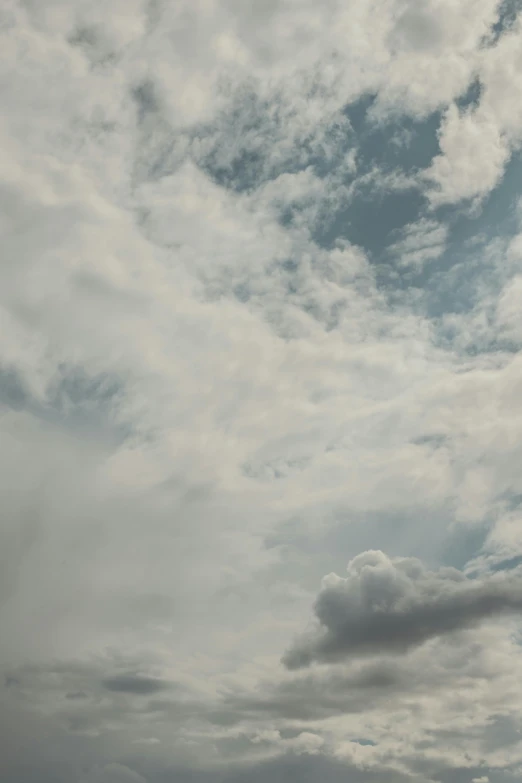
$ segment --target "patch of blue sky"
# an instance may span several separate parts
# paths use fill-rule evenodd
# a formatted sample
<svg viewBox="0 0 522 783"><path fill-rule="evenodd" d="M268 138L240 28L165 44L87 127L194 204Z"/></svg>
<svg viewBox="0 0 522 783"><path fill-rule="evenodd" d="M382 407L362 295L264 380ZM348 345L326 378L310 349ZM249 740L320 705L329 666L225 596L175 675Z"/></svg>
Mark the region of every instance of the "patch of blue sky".
<svg viewBox="0 0 522 783"><path fill-rule="evenodd" d="M404 191L380 191L374 182L362 185L355 199L341 211L331 219L330 224L319 226L313 233L315 241L321 246L333 247L341 238L364 249L374 263L379 264L383 262L387 247L393 240L393 233L419 218L425 205L425 198L417 188L411 188Z"/></svg>
<svg viewBox="0 0 522 783"><path fill-rule="evenodd" d="M299 520L289 520L265 541L267 548L287 549L312 558L317 563L329 562L330 568L339 572L344 569L348 560L364 550L381 549L393 557L408 556L420 558L429 565L465 563L482 547L487 531L470 530L470 541L462 541L459 556L450 550L449 541L453 538L452 525L453 516L450 502L443 501L439 507L378 511L363 511L349 508L333 513L327 525L311 534L304 534Z"/></svg>
<svg viewBox="0 0 522 783"><path fill-rule="evenodd" d="M489 267L490 259L484 251L494 240L507 241L519 230L519 216L517 209L522 178L522 156L518 153L510 162L500 183L487 197L479 209L470 210L469 205L441 207L430 215L423 192L414 188L405 191L377 192L371 188L361 194L342 212L336 215L329 228L328 235L317 236L317 242L332 245L341 237L364 248L375 268L377 284L392 295L414 289L422 293L419 303L426 315L435 319L446 313L462 313L473 309L481 295L481 284L485 275L494 278L499 270ZM418 266L405 264L402 258L390 253L406 227L413 227L423 220L433 220L447 229L447 239L439 254ZM490 279L494 291L503 282ZM506 344L503 348L509 350L515 348Z"/></svg>
<svg viewBox="0 0 522 783"><path fill-rule="evenodd" d="M123 384L116 376L112 377L107 374L90 377L80 370L64 367L62 376L46 390L45 398L35 396L18 373L10 368L0 366L0 406L16 411L25 412L44 422L60 426L77 433L109 432L117 441L121 442L131 435L130 429L118 420L117 409L119 400L124 392Z"/></svg>
<svg viewBox="0 0 522 783"><path fill-rule="evenodd" d="M426 198L413 178L420 171L428 166L439 151L438 136L441 116L438 111L421 120L405 116L388 118L386 122L376 122L371 111L377 96L367 95L346 107L342 115L348 120L345 126L339 124L329 131L331 155L329 159L312 154L308 156L306 165L312 167L316 176L326 179L334 178L336 189L352 187L352 194L348 202L341 194L339 210L331 209L331 205L321 213L321 218L311 229L312 238L322 247L331 248L342 238L360 246L369 254L375 263L379 263L394 232L418 219L427 206ZM356 150L357 174L346 169L339 179L336 174L336 167L352 150ZM284 223L289 224L299 208L288 204L281 216ZM395 176L397 183L390 186Z"/></svg>
<svg viewBox="0 0 522 783"><path fill-rule="evenodd" d="M214 137L207 154L199 162L217 183L236 192L249 191L284 173L295 173L311 167L316 177L326 180L335 178L334 187L340 190L355 183L354 195L347 205L341 197L341 208L337 211L329 209L311 229L313 239L323 247L332 247L340 239L345 239L364 248L378 263L385 250L393 232L418 219L426 208L426 199L418 186L398 187L391 190L382 186L382 177L387 175L412 176L428 166L439 150L438 137L441 115L437 112L422 120L404 116L391 118L384 122L377 123L370 112L377 97L370 95L352 103L322 131L320 141L312 135L295 140L298 148L277 156L277 165L268 160L271 141L277 141L279 119L253 96L245 96L222 120L223 128L200 130L201 136ZM338 179L336 172L346 158L355 149L357 153L357 174L346 169ZM288 204L281 207L280 220L288 226L299 211L299 206Z"/></svg>
<svg viewBox="0 0 522 783"><path fill-rule="evenodd" d="M223 111L216 124L206 127L200 127L195 130L196 142L193 146L200 166L216 183L237 193L248 192L285 173L296 173L311 168L318 177L327 177L339 164L354 145L354 135L347 118L343 114L334 116L318 128L314 125L308 132L299 126L292 132L291 127L294 117L286 112L284 106L278 102L269 103L261 99L254 93L241 93L234 102ZM198 146L202 151L198 156Z"/></svg>
<svg viewBox="0 0 522 783"><path fill-rule="evenodd" d="M427 311L433 315L470 308L474 302L473 277L479 274L477 244L486 244L497 237L508 237L517 231L516 203L519 197L522 172L522 157L516 154L509 164L502 180L483 202L480 209L470 210L469 205L440 207L433 213L429 212L425 193L418 187L412 186L403 190L380 188L378 179L362 186L353 200L334 216L329 225L318 226L314 239L321 245L332 246L340 239L346 239L364 249L376 267L379 285L402 288L414 287L427 291ZM403 118L381 127L372 126L367 117L370 101L360 102L352 111L350 119L356 133L361 174L377 168L384 173L392 171L405 175L428 168L438 150L438 131L440 116L433 115L421 122ZM423 219L434 219L448 230L447 247L435 260L418 267L403 265L400 258L390 257L389 251L406 226L412 226ZM475 81L462 99L462 106L469 106L477 100L479 87ZM410 140L401 147L395 141L402 131Z"/></svg>
<svg viewBox="0 0 522 783"><path fill-rule="evenodd" d="M392 556L404 556L417 557L433 568L448 566L462 570L485 552L489 535L495 526L498 508L494 505L473 525L455 523L452 497L441 498L441 504L395 510L362 510L351 508L332 510L327 524L313 532L303 532L302 520L290 519L265 541L267 548L276 548L282 551L300 552L307 569L312 558L319 570L313 575L319 577L320 566L328 563L330 568L344 570L346 560L363 550L380 549ZM508 569L520 564L522 557L515 553L502 559L492 560L488 566L490 570ZM517 500L512 495L512 505L516 506Z"/></svg>
<svg viewBox="0 0 522 783"><path fill-rule="evenodd" d="M521 195L522 169L522 153L518 152L514 154L506 169L503 177L496 188L492 190L482 203L480 210L475 212L464 209L456 211L454 207L443 207L438 210L438 219L451 221L453 216L453 222L451 228L453 241L469 243L482 234L490 239L496 236L509 236L517 231L519 219L516 209L517 203Z"/></svg>
<svg viewBox="0 0 522 783"><path fill-rule="evenodd" d="M496 571L508 571L522 565L522 555L518 555L506 559L499 562L495 563L491 566L491 570Z"/></svg>
<svg viewBox="0 0 522 783"><path fill-rule="evenodd" d="M470 84L465 92L457 98L455 102L460 111L471 110L477 106L481 97L482 87L479 79L475 78Z"/></svg>
<svg viewBox="0 0 522 783"><path fill-rule="evenodd" d="M0 405L6 408L18 411L23 409L27 406L29 398L29 394L24 385L17 372L10 368L4 367L0 367Z"/></svg>
<svg viewBox="0 0 522 783"><path fill-rule="evenodd" d="M472 526L466 525L451 525L451 526L440 550L437 554L437 557L442 564L463 570L467 563L481 552L486 542L489 533L494 523L492 519L484 520L480 523Z"/></svg>
<svg viewBox="0 0 522 783"><path fill-rule="evenodd" d="M344 112L356 136L358 152L361 162L362 171L377 167L386 171L398 169L407 173L425 168L439 151L438 135L441 119L441 112L434 112L422 120L402 114L388 117L379 120L374 112L377 100L376 95L365 95L345 108Z"/></svg>
<svg viewBox="0 0 522 783"><path fill-rule="evenodd" d="M465 312L474 306L480 294L477 285L487 272L491 262L483 250L495 240L508 241L519 229L519 217L517 206L521 194L522 170L522 156L520 152L512 158L500 183L486 198L479 211L459 210L454 207L445 207L437 210L437 218L449 227L447 250L437 261L421 271L413 283L425 290L427 314L435 317L448 312ZM495 275L497 270L490 268L489 275ZM490 279L492 286L496 281Z"/></svg>
<svg viewBox="0 0 522 783"><path fill-rule="evenodd" d="M243 95L223 114L217 127L199 128L196 137L207 140L207 151L199 161L207 173L219 184L238 192L248 191L283 173L296 173L310 167L317 177L328 178L352 150L356 147L360 175L377 168L385 172L397 171L411 173L428 165L439 150L437 134L441 118L440 112L436 112L421 120L406 116L387 118L386 122L376 122L371 111L376 103L377 95L365 95L348 105L321 128L319 136L316 128L308 134L304 133L295 138L295 145L277 156L272 164L268 165L268 157L272 150L271 144L277 143L283 136L283 125L288 118L274 110L274 106L259 100L255 94Z"/></svg>
<svg viewBox="0 0 522 783"><path fill-rule="evenodd" d="M505 503L507 509L511 511L518 509L522 506L522 495L515 493L508 493L500 499Z"/></svg>
<svg viewBox="0 0 522 783"><path fill-rule="evenodd" d="M502 0L499 6L498 14L498 18L491 31L491 39L488 41L489 45L494 45L502 35L510 29L514 23L519 13L522 13L522 0Z"/></svg>
<svg viewBox="0 0 522 783"><path fill-rule="evenodd" d="M285 149L270 157L271 142L276 146L281 137L284 118L266 106L253 94L243 94L229 113L221 118L219 127L201 129L202 138L206 135L207 151L199 162L208 174L222 186L239 193L252 191L282 174L312 169L315 176L325 181L324 203L318 203L317 218L307 225L311 236L320 247L331 248L343 240L362 247L374 268L377 284L393 297L417 290L417 305L427 317L439 318L446 313L465 312L474 307L480 294L478 284L484 277L488 262L481 249L497 238L508 238L518 230L516 207L522 179L522 155L514 155L501 181L478 208L470 209L470 203L444 206L430 211L425 181L418 175L427 170L440 149L438 137L442 114L435 112L422 119L399 115L377 119L375 95L366 95L351 104L316 136L296 140L297 149ZM405 233L424 221L441 226L447 234L439 246L429 247L421 263L411 264L397 250ZM280 206L279 222L289 227L299 222L302 204L283 201ZM459 109L472 111L480 96L480 84L475 79L458 100ZM355 149L357 164L356 171L341 164Z"/></svg>
<svg viewBox="0 0 522 783"><path fill-rule="evenodd" d="M481 551L493 523L491 519L485 519L473 526L455 525L451 501L447 500L437 508L421 508L391 513L379 512L360 514L356 518L351 514L349 524L343 519L339 519L338 523L326 532L325 546L331 552L352 552L355 557L358 544L363 541L365 549L381 549L396 557L407 556L421 558L429 567L450 566L460 569Z"/></svg>

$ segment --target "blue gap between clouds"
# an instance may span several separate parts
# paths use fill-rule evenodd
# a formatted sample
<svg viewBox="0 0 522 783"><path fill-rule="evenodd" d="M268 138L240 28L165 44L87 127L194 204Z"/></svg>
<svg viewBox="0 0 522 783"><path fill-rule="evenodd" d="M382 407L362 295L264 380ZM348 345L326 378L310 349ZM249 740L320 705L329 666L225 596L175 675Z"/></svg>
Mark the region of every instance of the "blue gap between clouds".
<svg viewBox="0 0 522 783"><path fill-rule="evenodd" d="M353 185L355 177L362 181L350 203L336 209L327 208L318 224L311 227L311 237L320 246L330 250L340 240L347 240L365 250L374 268L378 286L393 296L414 288L423 292L420 306L428 316L436 318L446 312L467 311L476 302L476 283L484 271L479 250L471 245L480 235L481 245L498 236L507 236L517 228L514 207L522 172L522 162L519 155L511 161L501 182L487 198L478 214L470 216L469 205L441 207L430 214L427 201L420 185L415 184L405 189L390 189L363 178L375 170L382 176L395 174L412 177L428 168L439 151L438 134L443 113L437 111L420 121L406 116L388 118L385 123L376 123L371 112L377 96L367 94L344 109L346 124L334 123L329 131L331 155L327 161L316 154L311 143L304 142L302 156L289 157L276 172L268 170L263 157L263 149L277 122L253 94L222 120L221 132L228 129L236 140L225 164L220 163L221 154L219 136L214 149L200 164L218 184L239 193L254 189L285 172L292 173L312 167L316 176L325 178L335 173L336 167L354 147L357 151L358 170L356 175L346 174L338 187ZM430 261L421 269L403 268L390 254L389 247L399 239L404 228L424 218L433 219L448 227L447 249L438 259ZM457 101L460 110L473 111L480 96L480 84L475 79ZM297 205L288 204L281 208L280 222L289 227L300 212Z"/></svg>

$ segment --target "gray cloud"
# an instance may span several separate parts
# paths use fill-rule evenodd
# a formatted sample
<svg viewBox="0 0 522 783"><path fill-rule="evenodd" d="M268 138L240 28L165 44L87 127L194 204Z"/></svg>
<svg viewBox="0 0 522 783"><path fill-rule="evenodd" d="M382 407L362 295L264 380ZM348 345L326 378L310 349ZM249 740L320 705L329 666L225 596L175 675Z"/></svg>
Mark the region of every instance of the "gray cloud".
<svg viewBox="0 0 522 783"><path fill-rule="evenodd" d="M351 656L372 653L404 652L435 637L472 627L494 615L522 611L522 575L519 569L480 580L469 580L455 568L442 568L437 571L428 571L419 560L408 558L391 560L381 551L367 551L349 562L347 578L331 574L326 577L315 604L316 628L296 641L282 659L288 669L298 669L314 662L334 662Z"/></svg>
<svg viewBox="0 0 522 783"><path fill-rule="evenodd" d="M301 676L275 684L265 683L252 694L245 693L228 695L217 709L209 713L208 720L219 725L234 725L247 718L266 717L296 721L316 721L343 714L365 713L376 708L393 695L400 693L412 693L433 686L433 674L423 683L417 671L407 670L390 661L380 661L359 667L349 672L329 672L324 676Z"/></svg>
<svg viewBox="0 0 522 783"><path fill-rule="evenodd" d="M103 679L103 684L108 691L134 694L139 695L150 695L167 689L169 684L160 679L132 673L120 674Z"/></svg>
<svg viewBox="0 0 522 783"><path fill-rule="evenodd" d="M268 780L278 783L285 781L299 780L303 783L314 783L318 780L328 783L340 783L348 780L354 783L362 783L370 780L376 783L397 783L409 780L409 776L391 770L373 771L362 770L348 764L320 757L305 756L300 758L296 758L289 755L255 765L216 776L219 783L244 783L263 783Z"/></svg>
<svg viewBox="0 0 522 783"><path fill-rule="evenodd" d="M126 766L118 763L113 763L100 768L95 769L87 775L87 777L81 779L80 783L148 783L142 776Z"/></svg>

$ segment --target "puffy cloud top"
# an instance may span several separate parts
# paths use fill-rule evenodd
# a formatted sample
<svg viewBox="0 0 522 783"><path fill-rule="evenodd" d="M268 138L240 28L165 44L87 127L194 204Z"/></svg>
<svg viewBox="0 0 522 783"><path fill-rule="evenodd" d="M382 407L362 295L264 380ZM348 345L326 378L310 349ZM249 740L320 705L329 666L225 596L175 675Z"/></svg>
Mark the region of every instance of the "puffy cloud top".
<svg viewBox="0 0 522 783"><path fill-rule="evenodd" d="M296 641L284 657L284 663L290 670L309 665L312 661L327 662L367 653L404 652L434 637L471 627L498 613L522 611L522 571L518 569L511 572L482 579L470 579L454 568L442 568L436 571L427 570L419 560L412 558L389 559L383 552L371 550L358 555L348 565L346 578L333 573L325 577L315 604L315 611L318 627L311 633Z"/></svg>

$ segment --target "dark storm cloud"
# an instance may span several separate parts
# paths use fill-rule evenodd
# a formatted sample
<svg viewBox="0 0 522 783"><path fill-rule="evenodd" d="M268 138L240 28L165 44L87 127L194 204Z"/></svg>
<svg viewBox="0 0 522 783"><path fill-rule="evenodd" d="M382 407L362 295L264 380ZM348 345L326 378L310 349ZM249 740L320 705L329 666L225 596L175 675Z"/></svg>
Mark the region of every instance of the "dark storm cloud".
<svg viewBox="0 0 522 783"><path fill-rule="evenodd" d="M150 695L167 689L170 685L161 679L130 673L114 675L104 679L102 683L107 690L114 692L126 693L140 695Z"/></svg>
<svg viewBox="0 0 522 783"><path fill-rule="evenodd" d="M318 628L297 640L284 656L283 661L288 669L297 669L318 662L334 662L355 655L404 652L433 638L475 626L486 619L499 614L515 613L522 610L522 573L519 569L480 580L471 580L455 569L443 568L435 572L429 571L416 559L390 559L380 551L367 551L349 562L346 579L333 574L325 578L315 605Z"/></svg>

